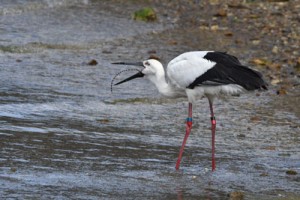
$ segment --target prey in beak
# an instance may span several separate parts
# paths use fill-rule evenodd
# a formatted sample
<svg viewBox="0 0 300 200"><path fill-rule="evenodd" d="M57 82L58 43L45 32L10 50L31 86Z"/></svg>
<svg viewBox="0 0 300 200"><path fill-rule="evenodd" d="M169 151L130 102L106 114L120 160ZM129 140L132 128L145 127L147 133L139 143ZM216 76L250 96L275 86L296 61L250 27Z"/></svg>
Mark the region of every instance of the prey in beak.
<svg viewBox="0 0 300 200"><path fill-rule="evenodd" d="M127 70L123 70L116 74L114 78L112 79L111 86L111 93L112 91L112 86L114 85L118 85L134 79L136 78L140 78L144 76L144 75L141 70L135 69L125 69ZM137 71L139 72L135 74L117 83L113 84L114 79L123 72L125 72L126 71ZM111 64L126 65L140 66L144 68L144 66L142 62L116 62Z"/></svg>

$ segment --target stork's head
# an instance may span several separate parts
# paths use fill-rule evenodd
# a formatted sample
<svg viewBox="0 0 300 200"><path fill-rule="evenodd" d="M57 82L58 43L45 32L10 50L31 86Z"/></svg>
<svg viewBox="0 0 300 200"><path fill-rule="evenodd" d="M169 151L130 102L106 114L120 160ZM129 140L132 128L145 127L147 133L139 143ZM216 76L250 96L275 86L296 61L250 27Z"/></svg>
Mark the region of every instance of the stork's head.
<svg viewBox="0 0 300 200"><path fill-rule="evenodd" d="M144 77L147 78L153 82L155 82L155 78L156 79L160 76L164 76L164 70L162 64L158 61L154 59L150 59L142 62L131 63L123 62L112 63L112 64L129 65L139 66L143 68L140 70L136 70L139 72L135 74L113 85L118 85L133 79L138 78Z"/></svg>

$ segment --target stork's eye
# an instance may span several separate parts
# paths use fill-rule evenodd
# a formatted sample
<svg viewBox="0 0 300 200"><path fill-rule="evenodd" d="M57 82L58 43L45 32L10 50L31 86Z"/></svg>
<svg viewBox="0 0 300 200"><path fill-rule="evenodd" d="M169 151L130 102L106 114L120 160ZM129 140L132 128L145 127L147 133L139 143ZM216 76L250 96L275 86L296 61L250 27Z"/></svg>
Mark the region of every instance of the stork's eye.
<svg viewBox="0 0 300 200"><path fill-rule="evenodd" d="M146 66L150 66L150 64L147 60L145 63Z"/></svg>

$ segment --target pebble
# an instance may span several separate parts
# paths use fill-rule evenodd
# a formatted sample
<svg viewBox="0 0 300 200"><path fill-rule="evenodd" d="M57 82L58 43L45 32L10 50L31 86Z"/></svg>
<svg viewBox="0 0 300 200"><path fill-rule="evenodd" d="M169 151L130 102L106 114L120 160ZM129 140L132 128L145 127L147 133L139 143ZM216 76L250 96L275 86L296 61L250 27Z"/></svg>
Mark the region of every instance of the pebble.
<svg viewBox="0 0 300 200"><path fill-rule="evenodd" d="M272 53L277 54L278 54L279 49L277 48L279 47L275 46L272 48Z"/></svg>

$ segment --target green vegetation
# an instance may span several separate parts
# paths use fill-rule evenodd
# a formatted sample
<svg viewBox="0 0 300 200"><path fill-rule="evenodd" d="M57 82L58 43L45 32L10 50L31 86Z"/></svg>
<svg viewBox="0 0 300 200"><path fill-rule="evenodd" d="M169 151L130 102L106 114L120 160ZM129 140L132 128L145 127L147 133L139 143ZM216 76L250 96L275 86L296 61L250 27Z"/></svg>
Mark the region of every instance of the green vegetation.
<svg viewBox="0 0 300 200"><path fill-rule="evenodd" d="M154 9L149 7L144 7L146 8L143 8L135 12L134 11L133 19L136 20L146 21L147 22L152 21L156 21L157 19L156 13L155 13Z"/></svg>

